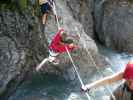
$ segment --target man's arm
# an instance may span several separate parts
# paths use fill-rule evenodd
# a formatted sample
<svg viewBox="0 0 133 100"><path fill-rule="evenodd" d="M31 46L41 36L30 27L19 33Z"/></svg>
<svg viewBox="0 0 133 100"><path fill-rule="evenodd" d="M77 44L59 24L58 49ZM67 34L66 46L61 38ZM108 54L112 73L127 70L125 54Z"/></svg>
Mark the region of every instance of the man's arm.
<svg viewBox="0 0 133 100"><path fill-rule="evenodd" d="M52 40L52 42L57 43L59 42L61 38L61 33L65 30L62 28L60 28L55 34Z"/></svg>
<svg viewBox="0 0 133 100"><path fill-rule="evenodd" d="M67 36L78 40L79 39L81 38L77 35L68 34L70 35Z"/></svg>
<svg viewBox="0 0 133 100"><path fill-rule="evenodd" d="M92 83L88 84L84 86L82 86L82 89L85 91L92 88L105 85L110 84L112 83L123 79L123 71L119 72L111 76L106 77L102 79L96 81Z"/></svg>

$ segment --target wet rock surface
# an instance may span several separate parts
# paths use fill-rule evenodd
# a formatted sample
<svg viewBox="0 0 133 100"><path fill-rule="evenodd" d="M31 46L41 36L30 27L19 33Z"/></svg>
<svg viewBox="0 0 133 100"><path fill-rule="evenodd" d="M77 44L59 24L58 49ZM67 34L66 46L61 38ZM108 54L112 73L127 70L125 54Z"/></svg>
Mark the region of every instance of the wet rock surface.
<svg viewBox="0 0 133 100"><path fill-rule="evenodd" d="M94 1L95 0L66 0L66 4L69 8L72 14L72 16L82 24L85 32L86 34L92 37L94 37L93 26L94 25L92 13L93 13Z"/></svg>
<svg viewBox="0 0 133 100"><path fill-rule="evenodd" d="M131 53L133 53L133 36L132 32L133 30L132 26L133 22L133 16L132 18L133 12L133 4L131 0L115 0L117 1L110 0L106 0L104 1L100 0L96 0L95 5L95 18L96 24L95 22L96 27L96 31L100 40L108 47L110 47L116 49L116 50ZM99 13L100 11L100 15Z"/></svg>
<svg viewBox="0 0 133 100"><path fill-rule="evenodd" d="M8 85L13 83L14 84L13 86L15 87L15 84L23 79L27 72L33 72L33 68L39 60L38 60L40 56L45 56L47 49L47 42L44 36L41 32L39 27L39 23L36 17L31 16L29 13L23 12L23 14L21 14L17 12L12 12L8 10L6 10L0 12L0 55L0 84L1 82L0 89L0 94L4 93L4 91L8 90L10 87L11 86L7 87ZM42 38L39 37L43 37L43 41Z"/></svg>
<svg viewBox="0 0 133 100"><path fill-rule="evenodd" d="M76 39L75 42L78 46L79 44L79 48L75 49L74 51L70 53L73 59L75 64L81 72L82 77L84 77L87 75L86 73L89 73L89 71L90 67L95 69L95 64L94 64L95 62L97 66L105 67L107 64L104 57L102 56L98 53L98 49L96 45L94 40L89 36L88 36L83 27L81 23L76 20L75 19L73 16L73 11L71 11L67 5L67 3L59 0L57 2L56 0L57 12L58 16L62 17L61 18L61 20L59 20L60 25L65 29L65 31L72 35L79 35L80 33L80 37L77 41ZM70 79L71 80L75 79L75 73L72 67L73 67L69 57L67 53L66 53L59 55L60 63L61 64L54 66L48 64L50 63L45 64L41 70L44 72L48 72L51 71L48 69L57 69L57 74L59 71L59 74L63 75L66 79ZM46 36L51 39L54 34L57 30L57 24L54 18L55 17L51 15L50 17L49 15L49 19L47 23L46 30ZM74 72L74 74L69 74L69 72ZM52 71L55 72L55 70L50 70ZM84 71L86 71L87 72L85 73ZM89 29L92 30L94 29Z"/></svg>
<svg viewBox="0 0 133 100"><path fill-rule="evenodd" d="M48 57L48 48L47 48L50 37L57 31L57 25L56 23L53 15L48 16L48 21L45 29L45 33L41 32L41 27L39 23L40 23L38 18L32 15L29 10L26 11L21 13L17 12L13 12L9 10L5 10L0 12L0 73L1 71L0 78L0 94L6 94L6 99L8 98L8 94L11 94L24 78L26 76L27 78L29 74L36 73L35 70L36 65L40 63L45 57ZM86 30L83 28L87 23L82 26L82 24L76 20L74 18L72 13L74 13L68 7L66 2L61 0L57 0L59 1L56 1L58 15L62 18L60 21L61 27L65 27L63 28L69 33L75 35L80 34L80 39L75 41L79 46L79 48L74 50L71 54L75 64L80 72L82 77L86 77L89 74L93 72L93 68L95 70L94 65L95 67L94 62L96 62L97 66L101 67L106 65L104 57L99 55L97 47L94 40L90 38L87 34L90 33L89 35L92 34L92 22L89 26L90 28ZM74 80L76 75L77 74L73 71L72 64L66 52L65 54L61 54L59 57L61 63L58 65L54 65L48 62L44 65L40 72L45 73L50 73L58 75L62 75L65 78L69 80ZM5 99L3 96L0 98ZM93 59L90 57L91 55ZM88 33L85 32L88 31ZM73 72L73 74L70 73Z"/></svg>

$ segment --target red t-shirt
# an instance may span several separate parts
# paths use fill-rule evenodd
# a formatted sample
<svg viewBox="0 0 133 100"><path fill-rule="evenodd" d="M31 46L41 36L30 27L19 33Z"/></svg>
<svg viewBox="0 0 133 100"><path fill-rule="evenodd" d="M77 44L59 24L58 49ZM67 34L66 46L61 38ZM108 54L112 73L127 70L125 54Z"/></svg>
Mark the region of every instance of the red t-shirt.
<svg viewBox="0 0 133 100"><path fill-rule="evenodd" d="M61 42L61 32L65 31L63 30L65 29L60 29L55 35L52 40L51 44L49 45L49 49L53 50L55 52L61 53L66 52L66 48L64 47L67 47L68 51L70 51L74 49L75 48L70 48L68 44L63 44L59 43Z"/></svg>

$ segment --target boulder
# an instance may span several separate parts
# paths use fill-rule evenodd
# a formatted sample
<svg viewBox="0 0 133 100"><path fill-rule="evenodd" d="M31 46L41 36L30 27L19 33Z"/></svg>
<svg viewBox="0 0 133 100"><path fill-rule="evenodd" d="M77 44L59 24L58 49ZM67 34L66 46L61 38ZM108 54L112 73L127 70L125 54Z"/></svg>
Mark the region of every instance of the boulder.
<svg viewBox="0 0 133 100"><path fill-rule="evenodd" d="M73 17L73 11L70 10L65 1L63 2L59 0L56 3L57 15L61 17L61 20L59 20L60 27L63 27L68 34L75 35L80 35L80 39L79 40L75 40L75 43L80 47L71 52L70 53L73 59L74 63L77 67L77 68L81 74L82 79L83 78L87 76L87 72L89 74L95 70L96 70L95 65L95 64L100 67L99 68L104 66L107 64L103 56L100 55L98 49L94 40L89 36L88 36L83 27L82 24ZM72 63L67 53L66 53L59 55L60 63L59 65L53 65L52 67L51 63L49 63L45 64L42 69L42 72L49 72L51 68L52 69L54 69L50 71L52 72L56 72L63 76L67 79L69 79L74 80L75 78L76 73L75 72L73 69ZM47 35L45 35L49 38L53 38L52 37L55 33L56 32L58 27L57 26L56 20L55 20L53 15L52 15L50 16L49 16L45 31ZM54 70L57 69L57 71ZM50 64L50 66L48 65Z"/></svg>
<svg viewBox="0 0 133 100"><path fill-rule="evenodd" d="M11 89L9 88L14 88L22 81L26 74L27 73L33 72L36 65L42 57L46 56L47 52L47 41L45 38L45 36L40 30L39 20L35 17L33 17L30 13L26 12L19 13L15 11L14 12L7 10L0 12L0 94L2 94L8 91L8 89L13 90L15 89Z"/></svg>
<svg viewBox="0 0 133 100"><path fill-rule="evenodd" d="M133 5L131 1L132 0L114 0L116 1L110 0L95 0L98 2L95 2L95 18L96 24L95 22L96 30L96 31L98 35L99 40L103 43L108 47L110 47L119 51L124 52L133 53L133 32L132 34L133 30L132 26L133 22L133 16L132 18L133 12Z"/></svg>
<svg viewBox="0 0 133 100"><path fill-rule="evenodd" d="M32 15L31 11L28 9L21 12L6 10L2 10L0 13L0 68L0 92L1 98L2 100L8 97L23 80L28 77L29 73L31 76L33 73L37 73L35 70L36 66L45 58L48 57L48 42L50 42L51 38L57 30L57 24L55 20L55 16L51 14L49 15L47 24L45 27L45 32L42 32L40 22L38 18ZM99 55L98 49L94 40L89 36L86 34L91 34L92 31L92 24L93 23L87 25L90 25L87 27L91 27L90 29L84 30L84 26L88 24L85 23L82 27L82 23L81 23L73 17L73 11L71 11L66 1L58 0L56 0L56 6L58 16L61 16L61 19L59 21L60 25L67 31L67 33L74 35L80 35L80 39L75 41L76 44L80 47L74 50L74 51L70 53L72 57L77 69L81 75L82 79L89 75L86 75L92 73L95 69L96 71L95 64L99 67L99 68L105 66L105 60L103 56ZM52 65L54 64L48 62L44 64L42 70L41 68L41 72L46 73L50 73L54 74L61 75L67 79L74 80L76 75L75 71L73 68L72 63L67 53L64 53L59 56L60 61L60 65ZM92 21L92 19L88 20Z"/></svg>
<svg viewBox="0 0 133 100"><path fill-rule="evenodd" d="M71 10L72 16L73 16L75 20L79 21L83 26L85 33L91 37L94 38L93 25L94 27L93 16L92 14L94 5L94 0L66 0L66 4L68 8L69 6L70 12Z"/></svg>

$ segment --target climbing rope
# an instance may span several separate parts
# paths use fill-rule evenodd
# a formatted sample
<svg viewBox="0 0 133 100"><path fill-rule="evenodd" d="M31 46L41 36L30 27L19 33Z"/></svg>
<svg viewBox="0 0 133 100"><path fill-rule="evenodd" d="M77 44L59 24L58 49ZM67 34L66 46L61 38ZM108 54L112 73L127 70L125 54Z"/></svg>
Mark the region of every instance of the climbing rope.
<svg viewBox="0 0 133 100"><path fill-rule="evenodd" d="M101 72L97 66L97 65L94 60L92 56L88 50L87 49L86 43L84 42L82 43L85 45L85 49L87 52L93 64L97 70L99 74L101 74L103 78L103 73ZM113 99L114 100L116 100L115 97L112 92L107 86L106 88L109 92L111 95ZM78 34L80 38L81 38L80 34Z"/></svg>
<svg viewBox="0 0 133 100"><path fill-rule="evenodd" d="M77 67L76 67L72 58L67 48L68 47L65 47L67 52L70 59L77 74L79 80L82 86L84 86L83 82L78 72ZM86 44L84 41L85 47L85 48L93 63L100 75L101 74L102 76L102 71L101 73L95 62L89 51L87 49ZM59 30L60 27L59 20L58 20L56 8L54 1L53 3L53 7L52 7L55 14L58 27ZM116 100L115 97L109 88L107 88L107 89L113 98L113 100ZM87 94L89 93L85 93L88 99L89 100L91 100L89 95ZM78 34L80 38L81 38L80 34Z"/></svg>
<svg viewBox="0 0 133 100"><path fill-rule="evenodd" d="M82 86L84 86L83 82L78 72L77 67L76 67L72 58L67 48L68 47L65 47L69 57L72 63L76 73L80 82ZM54 1L53 4L53 10L55 14L58 27L58 30L60 28L59 19L58 21L57 13ZM89 95L87 94L89 93L85 93L88 99L89 100L91 100Z"/></svg>
<svg viewBox="0 0 133 100"><path fill-rule="evenodd" d="M71 61L75 71L82 86L84 86L83 82L80 76L76 66L75 65L73 60L66 46L65 48ZM88 100L92 100L91 99L87 92L85 93L88 99Z"/></svg>
<svg viewBox="0 0 133 100"><path fill-rule="evenodd" d="M57 14L56 7L54 2L53 0L53 4L52 8L56 18L58 28L59 30L60 26Z"/></svg>

